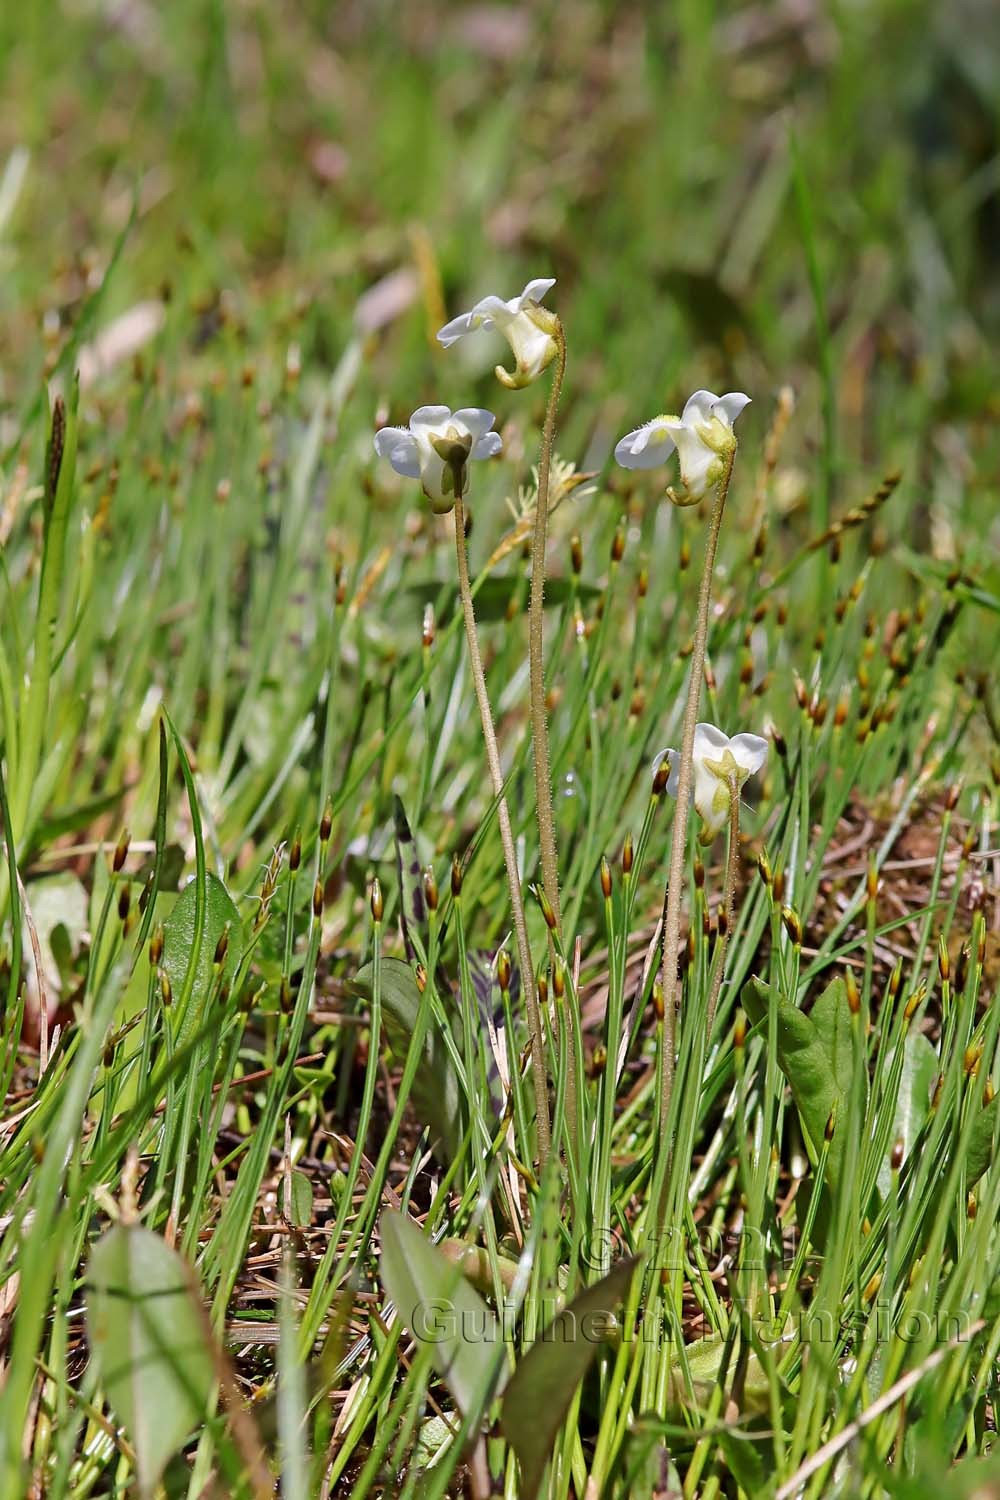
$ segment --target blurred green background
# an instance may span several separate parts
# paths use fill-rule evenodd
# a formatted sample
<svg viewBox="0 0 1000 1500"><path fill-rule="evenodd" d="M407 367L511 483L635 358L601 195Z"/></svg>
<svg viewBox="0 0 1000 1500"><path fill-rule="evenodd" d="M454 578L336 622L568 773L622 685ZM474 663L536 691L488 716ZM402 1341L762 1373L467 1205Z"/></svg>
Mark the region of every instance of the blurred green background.
<svg viewBox="0 0 1000 1500"><path fill-rule="evenodd" d="M351 333L359 296L390 273L415 266L418 279L396 278L369 374L371 398L409 375L412 398L466 402L471 376L488 379L494 350L468 346L468 361L428 359L427 340L443 297L452 313L488 289L512 296L529 275L555 274L558 306L568 327L576 443L657 411L697 384L744 387L758 400L747 424L768 421L767 395L790 380L806 413L802 442L820 444L821 364L809 262L822 289L837 384L837 468L882 468L920 447L946 446L948 474L924 477L937 489L968 484L965 437L941 429L994 403L1000 232L1000 12L986 0L710 5L701 0L646 6L563 0L554 4L210 3L206 0L72 0L69 4L5 5L0 16L0 149L8 165L2 235L0 410L7 445L18 432L16 416L107 265L136 193L138 211L101 319L166 291L201 311L200 343L212 336L223 291L253 359L295 339L305 369L334 368Z"/></svg>

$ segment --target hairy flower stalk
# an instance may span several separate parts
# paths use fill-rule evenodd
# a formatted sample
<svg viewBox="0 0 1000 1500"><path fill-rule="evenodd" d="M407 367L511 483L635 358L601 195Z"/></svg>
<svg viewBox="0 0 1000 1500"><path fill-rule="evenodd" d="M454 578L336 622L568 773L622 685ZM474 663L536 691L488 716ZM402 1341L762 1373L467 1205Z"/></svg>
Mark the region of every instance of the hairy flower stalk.
<svg viewBox="0 0 1000 1500"><path fill-rule="evenodd" d="M529 606L529 663L530 697L537 818L539 831L542 882L555 916L557 929L561 931L561 911L551 777L548 729L545 698L544 643L544 596L549 490L556 412L566 368L566 343L561 321L553 316L551 330L558 348L544 422L538 476L538 486L532 548L531 584Z"/></svg>
<svg viewBox="0 0 1000 1500"><path fill-rule="evenodd" d="M728 779L729 805L729 843L723 902L720 914L719 938L713 962L706 1013L706 1047L710 1042L715 1014L724 979L727 951L735 914L735 897L739 860L740 799L738 780L731 775Z"/></svg>
<svg viewBox="0 0 1000 1500"><path fill-rule="evenodd" d="M498 820L510 892L515 931L530 1038L533 1080L536 1101L538 1151L540 1163L543 1167L549 1154L551 1134L541 1018L529 945L520 879L508 806L504 791L504 780L479 644L469 576L464 507L459 484L455 485L454 519L459 586L474 686L481 719L489 771L498 810Z"/></svg>
<svg viewBox="0 0 1000 1500"><path fill-rule="evenodd" d="M552 278L537 278L529 281L520 295L506 300L490 294L438 330L437 338L445 349L479 329L494 329L507 339L516 360L513 372L496 365L495 375L508 389L520 389L536 381L554 360L555 366L543 427L533 536L529 623L530 706L542 885L556 918L556 931L561 934L561 915L544 682L544 592L549 490L556 413L566 366L565 334L559 317L540 304L555 283Z"/></svg>
<svg viewBox="0 0 1000 1500"><path fill-rule="evenodd" d="M674 1035L682 890L696 739L716 551L737 449L733 424L750 400L744 393L731 392L720 397L700 389L689 398L680 417L663 414L623 437L615 449L617 461L630 470L656 467L677 451L683 488L679 493L669 488L666 494L675 505L691 505L713 491L715 500L706 544L680 750L673 761L670 789L677 799L663 914L663 938L660 979L665 1018L659 1108L660 1133L665 1136L670 1107L674 1070ZM709 760L702 753L695 799L709 837L717 830L718 809L712 805L716 791L726 798L728 778L752 774L751 764L733 757L737 744L710 726L700 726L709 744ZM743 735L755 743L741 747L754 760L766 743ZM712 748L721 748L729 760L711 760ZM708 790L709 802L704 805L700 793ZM730 811L728 801L723 805L723 816Z"/></svg>
<svg viewBox="0 0 1000 1500"><path fill-rule="evenodd" d="M673 1079L674 1025L682 892L689 809L691 798L693 747L700 704L715 558L736 452L734 439L719 481L705 551L705 558L699 592L698 610L678 762L677 801L671 844L671 853L663 909L663 939L660 976L665 1014L665 1028L660 1105L660 1131L666 1129Z"/></svg>
<svg viewBox="0 0 1000 1500"><path fill-rule="evenodd" d="M445 406L426 406L413 413L407 428L384 427L375 434L374 448L403 477L419 479L432 508L440 515L453 510L460 594L475 692L479 709L489 771L494 794L509 887L530 1037L533 1078L536 1098L538 1154L542 1167L549 1156L551 1137L542 1026L510 816L504 790L504 780L478 638L469 574L463 497L468 488L468 469L470 461L490 458L501 451L501 437L493 431L493 413L482 409L463 408L453 413Z"/></svg>

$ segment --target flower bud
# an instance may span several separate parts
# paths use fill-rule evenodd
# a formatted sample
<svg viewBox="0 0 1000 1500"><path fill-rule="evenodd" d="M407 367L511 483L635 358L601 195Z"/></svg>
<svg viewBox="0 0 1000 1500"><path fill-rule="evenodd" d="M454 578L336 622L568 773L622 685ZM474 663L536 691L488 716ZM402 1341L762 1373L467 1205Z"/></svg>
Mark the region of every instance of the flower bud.
<svg viewBox="0 0 1000 1500"><path fill-rule="evenodd" d="M289 853L289 869L292 874L296 873L300 867L301 863L301 840L297 833L291 843Z"/></svg>
<svg viewBox="0 0 1000 1500"><path fill-rule="evenodd" d="M501 949L497 955L496 968L497 978L501 992L505 993L509 992L511 976L511 962L509 954L506 949Z"/></svg>
<svg viewBox="0 0 1000 1500"><path fill-rule="evenodd" d="M612 879L609 865L606 857L602 857L600 868L600 880L603 899L607 902L611 899L612 891Z"/></svg>
<svg viewBox="0 0 1000 1500"><path fill-rule="evenodd" d="M669 780L670 772L669 756L664 756L659 762L654 773L652 787L652 795L658 798L662 796Z"/></svg>
<svg viewBox="0 0 1000 1500"><path fill-rule="evenodd" d="M866 881L867 895L868 901L874 904L877 897L879 885L878 869L874 861L870 861L868 865Z"/></svg>
<svg viewBox="0 0 1000 1500"><path fill-rule="evenodd" d="M319 828L319 837L321 845L326 845L329 841L332 829L332 809L331 805L328 801L322 815Z"/></svg>
<svg viewBox="0 0 1000 1500"><path fill-rule="evenodd" d="M435 618L433 605L429 603L424 608L422 623L422 646L424 650L429 650L434 643L435 635Z"/></svg>
<svg viewBox="0 0 1000 1500"><path fill-rule="evenodd" d="M665 1001L663 988L658 978L654 983L652 994L652 1003L656 1020L662 1023L665 1013Z"/></svg>
<svg viewBox="0 0 1000 1500"><path fill-rule="evenodd" d="M223 965L227 957L229 941L229 929L227 925L220 934L214 950L213 963L217 968Z"/></svg>
<svg viewBox="0 0 1000 1500"><path fill-rule="evenodd" d="M117 908L119 920L123 923L127 921L129 914L131 902L131 896L130 887L127 883L122 885L118 898Z"/></svg>
<svg viewBox="0 0 1000 1500"><path fill-rule="evenodd" d="M904 1016L905 1020L910 1021L925 997L926 991L926 987L922 982L909 997L904 1008Z"/></svg>
<svg viewBox="0 0 1000 1500"><path fill-rule="evenodd" d="M733 1040L734 1048L738 1051L742 1051L745 1045L746 1035L746 1015L742 1009L738 1009L734 1021Z"/></svg>
<svg viewBox="0 0 1000 1500"><path fill-rule="evenodd" d="M564 969L562 963L557 962L552 971L552 988L555 999L561 1001L565 995L565 978Z"/></svg>
<svg viewBox="0 0 1000 1500"><path fill-rule="evenodd" d="M897 1138L892 1145L890 1156L890 1167L892 1172L899 1173L904 1157L904 1143L901 1138Z"/></svg>
<svg viewBox="0 0 1000 1500"><path fill-rule="evenodd" d="M373 921L378 924L382 922L384 909L383 895L379 879L377 877L373 880L370 892L370 904Z"/></svg>
<svg viewBox="0 0 1000 1500"><path fill-rule="evenodd" d="M626 877L630 876L634 865L634 849L632 835L629 831L626 835L623 847L621 863L623 875Z"/></svg>
<svg viewBox="0 0 1000 1500"><path fill-rule="evenodd" d="M781 913L782 921L789 938L795 946L801 946L802 940L802 931L801 920L792 906L784 906Z"/></svg>
<svg viewBox="0 0 1000 1500"><path fill-rule="evenodd" d="M453 854L451 868L451 892L454 900L460 900L464 874L462 865L457 854Z"/></svg>
<svg viewBox="0 0 1000 1500"><path fill-rule="evenodd" d="M589 1076L593 1079L599 1078L605 1071L607 1064L607 1047L602 1043L598 1043L595 1047L590 1059Z"/></svg>
<svg viewBox="0 0 1000 1500"><path fill-rule="evenodd" d="M571 564L572 570L575 576L579 577L582 571L583 563L583 549L581 540L579 535L574 533L571 539L570 546Z"/></svg>
<svg viewBox="0 0 1000 1500"><path fill-rule="evenodd" d="M611 561L614 566L621 562L624 553L625 541L625 534L623 528L619 526L614 533L611 548Z"/></svg>
<svg viewBox="0 0 1000 1500"><path fill-rule="evenodd" d="M318 878L314 885L312 901L312 915L315 920L319 920L322 916L324 901L323 884Z"/></svg>
<svg viewBox="0 0 1000 1500"><path fill-rule="evenodd" d="M846 969L845 979L846 996L850 1013L854 1015L860 1014L861 1003L859 989L852 969Z"/></svg>
<svg viewBox="0 0 1000 1500"><path fill-rule="evenodd" d="M165 971L161 971L159 978L160 990L162 1003L165 1009L169 1009L172 1004L173 998L171 982Z"/></svg>
<svg viewBox="0 0 1000 1500"><path fill-rule="evenodd" d="M545 923L551 932L556 930L557 924L554 911L542 885L538 884L534 890L539 903Z"/></svg>
<svg viewBox="0 0 1000 1500"><path fill-rule="evenodd" d="M155 969L159 966L162 958L164 943L164 929L162 924L158 923L154 928L149 944L148 954L151 967Z"/></svg>
<svg viewBox="0 0 1000 1500"><path fill-rule="evenodd" d="M766 849L762 848L759 852L757 859L757 869L761 880L766 888L770 889L772 882L772 873L770 864Z"/></svg>
<svg viewBox="0 0 1000 1500"><path fill-rule="evenodd" d="M963 944L959 951L956 964L954 987L957 993L964 993L968 975L969 959L969 950L967 945Z"/></svg>
<svg viewBox="0 0 1000 1500"><path fill-rule="evenodd" d="M119 837L114 850L112 862L113 873L118 874L125 864L130 844L130 833L126 828Z"/></svg>

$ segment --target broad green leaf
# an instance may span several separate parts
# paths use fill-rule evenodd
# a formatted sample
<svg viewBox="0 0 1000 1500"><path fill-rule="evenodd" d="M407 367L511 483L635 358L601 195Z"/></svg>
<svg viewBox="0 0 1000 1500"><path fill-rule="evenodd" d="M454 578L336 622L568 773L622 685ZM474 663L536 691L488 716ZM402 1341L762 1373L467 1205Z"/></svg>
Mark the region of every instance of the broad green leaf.
<svg viewBox="0 0 1000 1500"><path fill-rule="evenodd" d="M522 1477L520 1493L522 1500L532 1500L537 1495L552 1448L577 1388L587 1372L600 1343L619 1332L617 1309L627 1292L638 1259L631 1258L620 1260L604 1278L584 1290L548 1324L541 1336L520 1361L504 1396L500 1425L520 1460Z"/></svg>
<svg viewBox="0 0 1000 1500"><path fill-rule="evenodd" d="M415 1076L411 1094L413 1108L420 1122L429 1128L447 1162L452 1161L460 1148L463 1132L460 1083L443 1040L432 1025L426 1030L422 1046L422 1059ZM381 1001L383 1021L390 1046L400 1062L406 1057L416 1027L421 998L413 971L407 963L398 959L384 958L381 963ZM370 1001L372 992L372 967L369 963L358 972L353 987Z"/></svg>
<svg viewBox="0 0 1000 1500"><path fill-rule="evenodd" d="M63 992L64 964L60 964L60 957L72 959L81 950L88 927L88 904L86 892L77 877L67 871L32 882L27 889L27 897L38 942L45 984L54 996ZM29 932L25 921L24 943L27 950L30 941Z"/></svg>
<svg viewBox="0 0 1000 1500"><path fill-rule="evenodd" d="M994 1153L1000 1095L996 1095L981 1112L973 1125L966 1160L966 1176L967 1186L971 1187L984 1173L992 1163Z"/></svg>
<svg viewBox="0 0 1000 1500"><path fill-rule="evenodd" d="M201 945L190 1000L183 1015L176 1017L176 1044L181 1045L200 1025L205 1005L216 983L214 960L217 944L224 931L229 928L228 945L222 976L224 982L231 981L240 960L241 921L236 906L222 882L213 873L206 876L206 901ZM196 888L193 880L182 891L164 925L163 967L169 979L176 1001L181 996L195 939Z"/></svg>
<svg viewBox="0 0 1000 1500"><path fill-rule="evenodd" d="M904 1159L911 1149L929 1113L931 1091L938 1068L938 1057L924 1033L910 1031L905 1038L902 1068L890 1136L890 1148L897 1141L902 1141ZM890 1190L891 1167L887 1158L880 1164L877 1182L879 1193L884 1198ZM892 1067L895 1055L891 1052L886 1059L886 1072Z"/></svg>
<svg viewBox="0 0 1000 1500"><path fill-rule="evenodd" d="M821 1152L827 1123L832 1113L839 1114L843 1107L843 1101L832 1063L822 1036L813 1021L794 1005L775 997L768 987L753 979L742 990L741 1003L752 1022L766 1030L768 1004L777 1006L777 1039L778 1061L789 1083L815 1159ZM835 1182L843 1147L837 1153L835 1162L832 1145L828 1164L831 1181Z"/></svg>
<svg viewBox="0 0 1000 1500"><path fill-rule="evenodd" d="M502 1333L495 1316L454 1263L426 1238L412 1218L387 1209L380 1220L381 1245L380 1274L383 1283L396 1305L399 1317L417 1342L431 1347L433 1363L463 1415L482 1407L490 1397Z"/></svg>
<svg viewBox="0 0 1000 1500"><path fill-rule="evenodd" d="M165 1464L206 1415L214 1378L214 1363L185 1263L159 1236L139 1225L115 1225L94 1247L89 1263L87 1321L89 1341L109 1400L136 1451L139 1485L144 1496L152 1493Z"/></svg>
<svg viewBox="0 0 1000 1500"><path fill-rule="evenodd" d="M839 1095L845 1103L849 1100L854 1071L853 1036L852 1019L844 981L839 976L830 982L814 1003L809 1018L819 1035L827 1055Z"/></svg>
<svg viewBox="0 0 1000 1500"><path fill-rule="evenodd" d="M298 1170L293 1170L290 1175L291 1188L290 1203L286 1203L286 1180L282 1178L281 1189L281 1197L282 1211L296 1228L308 1228L312 1221L314 1194L311 1180L306 1174Z"/></svg>
<svg viewBox="0 0 1000 1500"><path fill-rule="evenodd" d="M685 1346L685 1356L695 1402L700 1406L706 1406L718 1382L727 1340L719 1335L710 1335ZM744 1412L759 1414L769 1410L769 1382L757 1354L752 1349L747 1359L744 1375L741 1408ZM670 1396L677 1409L691 1405L691 1397L683 1369L678 1359L672 1369L670 1379ZM730 1352L726 1381L731 1386L737 1372L739 1349Z"/></svg>
<svg viewBox="0 0 1000 1500"><path fill-rule="evenodd" d="M834 1120L824 1184L824 1201L819 1206L813 1229L815 1239L821 1246L829 1229L830 1204L838 1186L849 1141L848 1121L853 1065L850 1012L843 980L837 977L826 987L808 1016L789 1002L775 998L767 986L753 978L743 987L741 1002L751 1020L766 1029L768 1004L777 1005L777 1048L779 1064L789 1084L811 1148L812 1158L815 1162L821 1154L828 1122ZM808 1202L809 1192L802 1194L803 1206Z"/></svg>
<svg viewBox="0 0 1000 1500"><path fill-rule="evenodd" d="M442 1416L432 1416L421 1425L413 1451L412 1466L417 1473L424 1474L445 1456L455 1436L457 1425L454 1421L450 1423Z"/></svg>

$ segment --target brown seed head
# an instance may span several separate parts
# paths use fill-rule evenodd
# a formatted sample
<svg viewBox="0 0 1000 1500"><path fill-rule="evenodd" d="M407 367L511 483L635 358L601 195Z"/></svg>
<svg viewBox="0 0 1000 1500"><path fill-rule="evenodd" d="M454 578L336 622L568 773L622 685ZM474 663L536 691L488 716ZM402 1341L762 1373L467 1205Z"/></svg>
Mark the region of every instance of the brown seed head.
<svg viewBox="0 0 1000 1500"><path fill-rule="evenodd" d="M120 835L114 850L112 862L113 873L119 873L125 864L130 844L130 833L126 828Z"/></svg>

